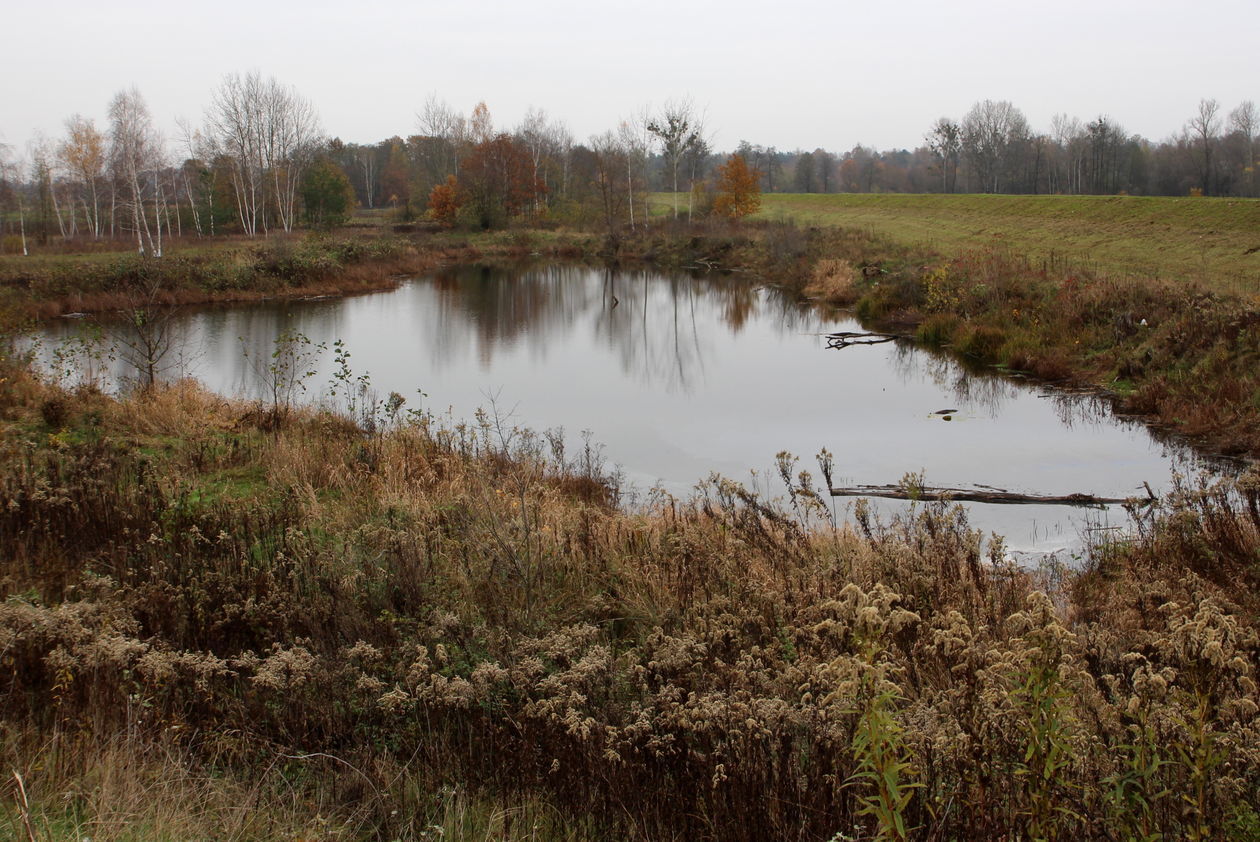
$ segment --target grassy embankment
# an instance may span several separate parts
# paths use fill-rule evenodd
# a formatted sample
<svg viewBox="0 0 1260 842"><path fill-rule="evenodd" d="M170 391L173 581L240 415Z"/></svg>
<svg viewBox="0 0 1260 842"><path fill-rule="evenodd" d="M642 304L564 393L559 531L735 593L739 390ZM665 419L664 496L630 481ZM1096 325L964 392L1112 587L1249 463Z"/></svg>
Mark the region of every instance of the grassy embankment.
<svg viewBox="0 0 1260 842"><path fill-rule="evenodd" d="M1152 280L1193 281L1216 293L1235 293L1254 301L1260 294L1260 199L1099 196L908 195L897 194L765 195L760 219L791 219L801 224L858 227L908 245L922 246L945 255L992 248L1061 273L1077 272Z"/></svg>
<svg viewBox="0 0 1260 842"><path fill-rule="evenodd" d="M34 380L17 360L5 360L0 398L0 651L11 677L0 689L4 762L16 771L0 818L17 838L681 838L741 839L918 838L1260 838L1260 698L1255 681L1260 662L1260 483L1251 472L1234 487L1240 502L1194 491L1165 500L1133 541L1098 549L1083 572L1044 576L983 557L960 512L934 504L897 523L833 529L809 478L796 478L785 511L721 481L690 501L666 500L633 515L620 510L595 458L558 452L545 438L498 429L488 420L445 430L399 406L371 408L370 417L230 403L183 384L112 400L86 389L71 394ZM858 304L871 319L928 325L950 317L958 336L989 336L956 347L985 361L1032 332L993 303L1024 295L1095 352L1064 358L1072 374L1149 338L1115 329L1133 294L1198 296L1203 319L1240 304L1196 290L1075 273L1064 277L993 251L943 258L860 231L768 226L658 230L622 241L623 255L757 272L816 297ZM1169 308L1147 328L1210 331ZM540 235L506 235L505 248L536 250Z"/></svg>

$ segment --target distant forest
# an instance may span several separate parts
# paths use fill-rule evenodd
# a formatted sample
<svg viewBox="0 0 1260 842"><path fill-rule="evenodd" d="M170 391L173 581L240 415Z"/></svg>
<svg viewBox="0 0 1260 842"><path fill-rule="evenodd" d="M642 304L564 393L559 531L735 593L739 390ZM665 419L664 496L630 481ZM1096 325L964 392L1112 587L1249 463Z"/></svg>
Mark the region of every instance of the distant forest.
<svg viewBox="0 0 1260 842"><path fill-rule="evenodd" d="M1260 152L1260 109L1248 100L1226 113L1215 100L1204 100L1179 133L1158 143L1128 132L1115 120L1104 115L1088 121L1056 114L1048 131L1034 131L1021 111L1009 102L985 100L974 105L960 120L943 117L932 123L916 148L880 151L860 144L847 151L778 149L742 139L734 150L759 172L762 191L768 193L957 193L1260 196L1257 157ZM360 204L375 208L417 194L445 177L451 143L460 137L459 117L437 103L438 121L423 119L435 112L432 101L421 117L422 133L389 138L372 145L332 143L333 154L351 179ZM650 113L626 122L614 136L594 136L586 144L574 143L561 123L549 123L544 112L534 112L511 134L534 150L540 139L551 142L553 163L577 165L610 142L633 149L636 123L640 127L654 118ZM693 148L684 149L679 190L707 179L729 153L710 150L695 110L689 109L698 134ZM669 150L653 145L650 133L639 144L647 147L648 180L652 190L673 191ZM569 187L562 174L558 187Z"/></svg>
<svg viewBox="0 0 1260 842"><path fill-rule="evenodd" d="M497 126L484 102L466 116L433 96L412 119L414 132L365 145L325 136L315 107L293 88L257 74L227 76L213 95L201 125L182 126L179 139L160 136L139 90L120 91L109 105L107 126L73 114L58 138L39 137L22 151L0 145L0 250L15 254L54 240L132 240L141 252L161 255L163 240L178 236L257 235L342 223L354 207L395 210L401 220L428 218L443 224L490 228L521 218L631 228L644 220L648 191L680 194L673 213L702 214L712 208L714 171L732 155L742 155L767 193L963 193L1260 196L1256 166L1260 113L1250 100L1230 110L1205 98L1176 135L1157 142L1130 133L1105 114L1088 120L1057 114L1048 128L1035 129L1011 102L984 100L959 117L926 121L922 142L913 149L782 150L743 139L734 150L714 151L700 109L687 99L628 117L604 133L578 141L563 122L533 108L517 126Z"/></svg>

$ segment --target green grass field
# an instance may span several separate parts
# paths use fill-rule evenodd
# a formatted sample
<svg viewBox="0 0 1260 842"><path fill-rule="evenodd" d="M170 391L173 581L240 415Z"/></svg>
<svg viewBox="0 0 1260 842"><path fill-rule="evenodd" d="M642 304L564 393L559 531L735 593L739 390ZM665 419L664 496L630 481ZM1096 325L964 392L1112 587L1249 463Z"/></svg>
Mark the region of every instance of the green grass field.
<svg viewBox="0 0 1260 842"><path fill-rule="evenodd" d="M864 227L908 244L925 244L946 254L974 248L1001 247L1036 261L1045 260L1099 272L1182 280L1197 280L1219 289L1250 294L1260 292L1260 200L1165 197L858 194L781 194L764 196L761 219L785 218L808 224L829 224Z"/></svg>
<svg viewBox="0 0 1260 842"><path fill-rule="evenodd" d="M930 194L766 194L758 219L789 219L802 224L859 227L911 246L926 246L950 256L972 249L999 248L1066 271L1085 270L1107 274L1203 282L1216 290L1251 295L1260 293L1260 200L1176 197L948 195ZM671 211L672 193L653 194L654 214L666 215Z"/></svg>

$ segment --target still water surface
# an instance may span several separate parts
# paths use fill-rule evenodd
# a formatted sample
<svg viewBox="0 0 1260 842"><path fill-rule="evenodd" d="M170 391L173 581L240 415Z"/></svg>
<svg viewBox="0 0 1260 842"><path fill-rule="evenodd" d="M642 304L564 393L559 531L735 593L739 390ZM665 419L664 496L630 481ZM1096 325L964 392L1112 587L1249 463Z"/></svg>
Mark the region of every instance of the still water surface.
<svg viewBox="0 0 1260 842"><path fill-rule="evenodd" d="M1194 470L1193 455L1155 440L1143 426L1110 418L1095 401L999 377L970 374L948 358L899 344L827 349L825 333L861 328L849 318L801 306L776 290L717 276L690 277L554 265L515 271L474 266L453 268L405 283L393 291L350 298L194 310L180 317L181 370L223 393L259 396L263 383L244 355L266 360L280 332L296 331L316 342L344 341L355 374L367 372L378 395L396 391L408 399L407 406L461 419L491 405L515 425L591 432L632 484L642 491L658 484L681 495L714 471L778 495L784 490L774 468L775 454L785 449L801 457L800 466L820 476L813 456L824 446L834 455L836 485L896 483L908 472L922 472L927 485L960 487L975 484L1042 494L1090 493L1105 497L1143 494L1143 481L1158 491L1168 484L1172 469ZM971 505L972 524L1004 535L1013 549L1038 553L1079 547L1088 530L1125 524L1123 511L1091 512L1060 507ZM326 351L306 395L317 399L333 380L334 360ZM49 327L41 338L45 354L83 326L70 322ZM883 501L876 509L887 514L902 504ZM956 408L951 422L933 413Z"/></svg>

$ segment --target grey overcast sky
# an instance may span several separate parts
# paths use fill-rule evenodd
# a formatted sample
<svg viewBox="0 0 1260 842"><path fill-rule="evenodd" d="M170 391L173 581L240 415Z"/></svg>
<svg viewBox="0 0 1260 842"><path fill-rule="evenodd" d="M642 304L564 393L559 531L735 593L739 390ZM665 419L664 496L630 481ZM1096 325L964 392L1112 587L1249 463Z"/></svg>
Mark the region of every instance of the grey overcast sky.
<svg viewBox="0 0 1260 842"><path fill-rule="evenodd" d="M65 0L53 4L11 3L6 7L4 48L0 52L0 140L21 148L37 130L58 138L68 115L82 113L104 126L107 103L116 91L135 85L145 98L158 126L172 137L178 116L197 122L224 74L255 70L293 86L316 105L327 134L358 143L416 133L416 113L431 92L465 114L482 99L498 126L511 128L532 104L567 123L578 141L603 131L643 107L686 95L704 109L716 149L731 149L742 139L783 149L823 147L842 152L859 142L879 149L916 146L937 116L960 118L978 99L1007 99L1022 109L1035 129L1045 130L1059 111L1087 120L1106 113L1130 131L1157 141L1178 132L1202 98L1216 98L1226 113L1244 99L1260 100L1260 9L1254 0L1062 0L1040 4L978 0L875 2L659 0L540 0L508 3L447 0L329 0L178 3L149 0Z"/></svg>

